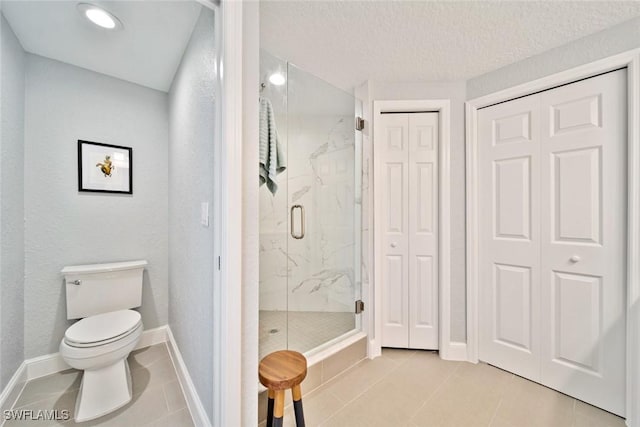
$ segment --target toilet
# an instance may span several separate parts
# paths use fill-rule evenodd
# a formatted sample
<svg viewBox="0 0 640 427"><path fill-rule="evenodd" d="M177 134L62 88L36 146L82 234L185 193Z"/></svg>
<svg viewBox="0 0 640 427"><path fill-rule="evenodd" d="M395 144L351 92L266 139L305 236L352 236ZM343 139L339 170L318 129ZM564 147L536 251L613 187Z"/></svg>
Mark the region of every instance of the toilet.
<svg viewBox="0 0 640 427"><path fill-rule="evenodd" d="M140 313L130 309L141 306L143 273L147 260L125 262L72 266L65 267L61 272L65 277L67 319L80 319L68 328L60 344L60 353L65 362L73 368L84 371L75 406L75 422L82 422L100 417L116 410L130 402L132 398L132 383L127 358L139 341L143 330Z"/></svg>

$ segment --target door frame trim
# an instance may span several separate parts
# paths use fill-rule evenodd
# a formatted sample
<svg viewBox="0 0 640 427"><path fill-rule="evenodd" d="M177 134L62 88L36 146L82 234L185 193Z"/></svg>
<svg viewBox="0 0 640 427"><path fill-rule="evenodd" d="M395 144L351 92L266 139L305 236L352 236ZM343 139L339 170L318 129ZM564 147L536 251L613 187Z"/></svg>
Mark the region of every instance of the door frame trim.
<svg viewBox="0 0 640 427"><path fill-rule="evenodd" d="M450 227L450 133L451 101L447 99L433 99L431 100L374 100L373 105L373 124L374 136L372 145L374 164L373 170L374 228L374 240L373 244L374 262L374 333L372 338L370 333L370 357L376 357L381 354L382 308L381 296L382 292L382 251L378 250L382 237L382 224L375 219L383 209L381 197L377 197L375 189L379 186L382 178L381 171L380 156L376 154L376 140L381 132L379 116L384 112L407 112L426 111L439 113L439 152L438 156L439 168L439 222L438 227L439 237L438 245L439 267L439 338L439 353L441 358L447 360L467 360L466 343L452 343L450 339L450 271L451 258Z"/></svg>
<svg viewBox="0 0 640 427"><path fill-rule="evenodd" d="M629 51L477 98L465 102L465 128L467 208L466 216L467 240L466 272L467 276L467 346L468 361L478 363L479 333L478 306L479 276L478 178L478 148L477 134L479 109L496 103L527 95L624 67L627 68L628 125L627 140L628 169L627 228L627 312L626 367L627 371L626 398L626 417L628 426L640 427L640 364L631 361L640 361L640 48Z"/></svg>
<svg viewBox="0 0 640 427"><path fill-rule="evenodd" d="M216 279L213 290L213 323L212 328L213 350L213 417L210 423L214 426L241 426L243 419L243 407L252 402L244 398L242 386L247 372L243 370L244 355L243 340L244 334L251 325L246 325L242 318L247 315L243 305L245 294L249 293L257 283L245 282L244 236L246 232L243 217L248 208L243 199L244 174L249 173L243 166L243 150L244 126L251 126L244 114L245 109L243 87L245 77L243 73L243 56L251 52L245 51L245 45L257 29L243 27L243 19L248 7L243 2L223 1L215 11L218 41L220 52L216 71L219 75L220 106L217 110L215 120L220 123L218 127L220 141L216 144L215 151L219 161L214 184L215 188L213 223L219 234L214 240L214 251L215 259L210 261L219 267L213 271ZM204 331L208 330L209 325L204 325Z"/></svg>

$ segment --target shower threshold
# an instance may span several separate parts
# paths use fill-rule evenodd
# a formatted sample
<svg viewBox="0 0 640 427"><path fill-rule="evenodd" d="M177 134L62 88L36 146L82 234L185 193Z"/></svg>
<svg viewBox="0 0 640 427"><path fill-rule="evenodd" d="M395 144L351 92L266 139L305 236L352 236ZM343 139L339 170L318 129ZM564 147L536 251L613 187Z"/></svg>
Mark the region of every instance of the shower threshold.
<svg viewBox="0 0 640 427"><path fill-rule="evenodd" d="M261 310L259 321L260 332L259 337L259 354L261 358L274 351L285 349L295 350L305 354L355 329L355 318L354 313L344 312L316 312L274 311Z"/></svg>

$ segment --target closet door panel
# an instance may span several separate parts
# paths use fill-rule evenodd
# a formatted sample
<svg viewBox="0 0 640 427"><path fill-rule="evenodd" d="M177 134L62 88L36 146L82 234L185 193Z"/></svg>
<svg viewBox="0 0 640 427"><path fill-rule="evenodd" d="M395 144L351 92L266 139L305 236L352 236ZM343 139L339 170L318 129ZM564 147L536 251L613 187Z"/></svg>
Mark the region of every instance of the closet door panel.
<svg viewBox="0 0 640 427"><path fill-rule="evenodd" d="M626 70L606 74L552 90L541 94L542 127L541 150L543 160L541 173L542 197L541 223L542 241L541 263L542 321L542 381L549 386L617 414L624 415L625 375L626 209Z"/></svg>
<svg viewBox="0 0 640 427"><path fill-rule="evenodd" d="M540 366L539 327L540 300L539 289L539 172L540 165L539 142L539 95L533 95L524 98L480 110L478 134L479 151L480 249L480 278L479 301L480 331L479 355L481 360L535 380L539 380Z"/></svg>
<svg viewBox="0 0 640 427"><path fill-rule="evenodd" d="M375 245L383 252L382 273L383 280L382 291L382 346L405 348L409 347L409 193L408 187L409 179L408 157L409 153L409 120L407 114L385 114L380 117L382 124L382 140L375 143L380 144L376 153L382 160L377 164L381 167L383 188L375 190L382 200L381 222L384 230L382 241Z"/></svg>
<svg viewBox="0 0 640 427"><path fill-rule="evenodd" d="M438 211L438 134L438 113L413 113L409 115L409 147L407 160L409 172L409 332L409 348L424 349L438 349Z"/></svg>

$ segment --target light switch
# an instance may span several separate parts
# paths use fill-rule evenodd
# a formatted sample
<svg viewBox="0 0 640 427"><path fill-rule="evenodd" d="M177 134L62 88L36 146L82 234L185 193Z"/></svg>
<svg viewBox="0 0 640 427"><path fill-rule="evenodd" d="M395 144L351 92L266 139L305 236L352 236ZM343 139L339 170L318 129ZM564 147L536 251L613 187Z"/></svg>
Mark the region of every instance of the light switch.
<svg viewBox="0 0 640 427"><path fill-rule="evenodd" d="M201 205L201 225L205 227L209 227L209 203L207 202L202 202Z"/></svg>

